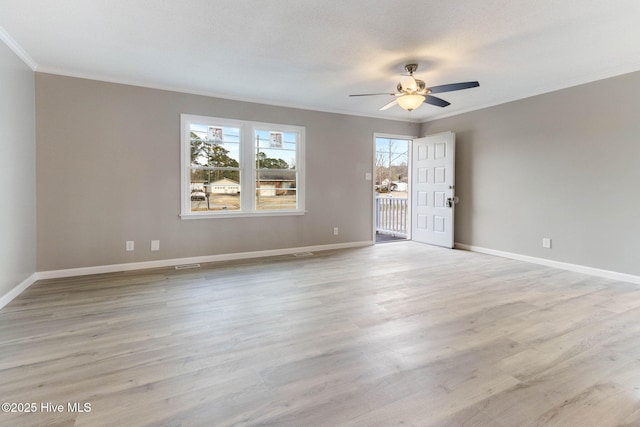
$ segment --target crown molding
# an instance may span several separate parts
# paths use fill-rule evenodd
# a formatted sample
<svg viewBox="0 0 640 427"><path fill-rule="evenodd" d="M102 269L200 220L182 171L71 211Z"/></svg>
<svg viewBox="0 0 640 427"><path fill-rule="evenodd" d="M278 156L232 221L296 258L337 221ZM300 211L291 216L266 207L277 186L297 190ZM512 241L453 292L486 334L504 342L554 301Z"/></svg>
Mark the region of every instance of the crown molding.
<svg viewBox="0 0 640 427"><path fill-rule="evenodd" d="M38 65L18 43L0 26L0 39L34 72L38 69Z"/></svg>

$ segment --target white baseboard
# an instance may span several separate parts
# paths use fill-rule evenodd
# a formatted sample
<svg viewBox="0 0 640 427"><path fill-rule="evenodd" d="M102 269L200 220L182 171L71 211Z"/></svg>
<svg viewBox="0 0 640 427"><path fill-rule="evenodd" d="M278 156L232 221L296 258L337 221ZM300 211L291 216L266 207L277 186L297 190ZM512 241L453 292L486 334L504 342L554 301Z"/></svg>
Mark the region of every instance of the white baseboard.
<svg viewBox="0 0 640 427"><path fill-rule="evenodd" d="M142 262L109 265L38 272L33 274L0 298L0 309L5 306L30 286L38 280L61 278L97 274L129 271L189 264L235 260L276 256L307 252L333 250L369 246L373 245L375 241L360 241L335 244L246 252L161 260ZM640 276L633 275L579 265L539 258L459 243L455 243L455 248L532 263L625 282L640 284Z"/></svg>
<svg viewBox="0 0 640 427"><path fill-rule="evenodd" d="M475 252L532 263L565 270L601 277L614 280L628 282L636 284L640 284L640 276L633 275L574 264L567 263L508 252L501 251L470 245L459 243L455 243L455 248Z"/></svg>
<svg viewBox="0 0 640 427"><path fill-rule="evenodd" d="M292 254L306 252L333 250L369 246L373 245L375 241L360 241L335 244L321 245L302 247L246 252L183 258L151 261L68 269L37 272L33 274L4 295L0 296L0 309L8 304L36 281L40 280L119 272L164 267L168 267L185 264L189 264L257 258Z"/></svg>
<svg viewBox="0 0 640 427"><path fill-rule="evenodd" d="M26 279L8 292L4 295L0 297L0 310L25 290L39 279L38 273L34 273Z"/></svg>
<svg viewBox="0 0 640 427"><path fill-rule="evenodd" d="M245 252L193 257L130 263L109 265L37 272L37 280L61 278L87 275L108 273L164 267L170 267L178 265L225 261L286 255L304 252L323 251L368 246L373 245L374 241L360 241L335 244L322 245L259 251Z"/></svg>

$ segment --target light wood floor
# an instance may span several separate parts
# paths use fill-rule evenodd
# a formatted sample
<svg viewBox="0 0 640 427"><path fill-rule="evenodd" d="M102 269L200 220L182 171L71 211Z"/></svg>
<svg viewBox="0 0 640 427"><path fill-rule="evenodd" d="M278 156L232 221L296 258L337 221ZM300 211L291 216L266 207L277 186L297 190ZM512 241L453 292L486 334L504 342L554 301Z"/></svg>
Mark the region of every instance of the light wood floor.
<svg viewBox="0 0 640 427"><path fill-rule="evenodd" d="M407 426L595 426L640 425L640 286L475 253L439 249L408 241L357 249L322 253L302 258L287 256L242 262L210 264L196 270L161 269L38 282L0 312L0 395L3 402L91 403L91 413L0 413L0 425L67 425L90 426L162 425Z"/></svg>

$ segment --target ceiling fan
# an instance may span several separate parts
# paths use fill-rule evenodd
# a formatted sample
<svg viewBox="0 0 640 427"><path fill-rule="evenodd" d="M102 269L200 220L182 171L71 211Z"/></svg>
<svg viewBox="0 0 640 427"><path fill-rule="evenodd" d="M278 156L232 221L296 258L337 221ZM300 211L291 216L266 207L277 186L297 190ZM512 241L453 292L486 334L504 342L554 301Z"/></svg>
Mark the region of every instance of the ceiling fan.
<svg viewBox="0 0 640 427"><path fill-rule="evenodd" d="M425 82L414 77L413 74L417 69L417 64L408 64L404 66L408 74L403 76L397 86L397 93L391 93L352 94L348 96L366 96L387 95L394 96L396 99L381 107L380 110L386 110L397 104L402 108L408 111L411 111L417 108L425 102L432 105L443 107L450 105L450 103L443 99L430 95L436 93L440 93L467 89L480 86L477 81L448 84L430 87L426 87Z"/></svg>

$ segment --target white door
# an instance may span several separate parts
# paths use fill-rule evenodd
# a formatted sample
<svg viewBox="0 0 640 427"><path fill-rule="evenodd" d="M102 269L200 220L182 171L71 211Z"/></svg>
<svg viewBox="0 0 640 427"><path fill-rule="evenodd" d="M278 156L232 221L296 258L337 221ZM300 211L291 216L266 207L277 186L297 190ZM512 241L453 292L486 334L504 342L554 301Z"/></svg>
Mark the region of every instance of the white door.
<svg viewBox="0 0 640 427"><path fill-rule="evenodd" d="M416 241L449 248L453 248L454 243L455 169L455 133L447 132L413 140L412 155L412 181L411 185L412 239Z"/></svg>

